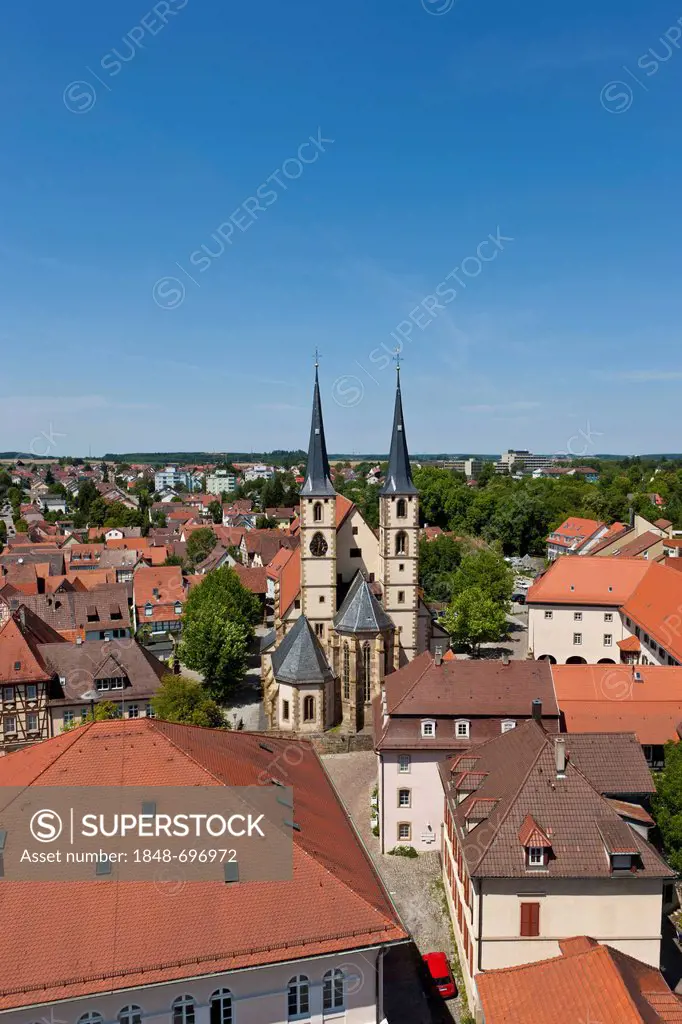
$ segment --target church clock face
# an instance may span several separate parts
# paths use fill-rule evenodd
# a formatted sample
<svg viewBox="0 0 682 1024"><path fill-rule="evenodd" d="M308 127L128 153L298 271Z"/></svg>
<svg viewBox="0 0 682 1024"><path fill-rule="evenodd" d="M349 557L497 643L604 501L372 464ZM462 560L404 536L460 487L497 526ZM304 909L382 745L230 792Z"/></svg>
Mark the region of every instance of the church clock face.
<svg viewBox="0 0 682 1024"><path fill-rule="evenodd" d="M313 537L310 544L310 553L316 557L322 557L328 552L328 544L321 532L316 532Z"/></svg>

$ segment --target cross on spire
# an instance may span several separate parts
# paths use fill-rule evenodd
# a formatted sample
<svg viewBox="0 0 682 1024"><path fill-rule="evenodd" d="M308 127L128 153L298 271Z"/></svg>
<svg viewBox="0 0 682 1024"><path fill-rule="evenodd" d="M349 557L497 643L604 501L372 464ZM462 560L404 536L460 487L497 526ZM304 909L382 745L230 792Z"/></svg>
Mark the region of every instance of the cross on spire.
<svg viewBox="0 0 682 1024"><path fill-rule="evenodd" d="M396 347L393 358L396 364L396 369L399 374L400 371L400 359L401 349L400 347Z"/></svg>

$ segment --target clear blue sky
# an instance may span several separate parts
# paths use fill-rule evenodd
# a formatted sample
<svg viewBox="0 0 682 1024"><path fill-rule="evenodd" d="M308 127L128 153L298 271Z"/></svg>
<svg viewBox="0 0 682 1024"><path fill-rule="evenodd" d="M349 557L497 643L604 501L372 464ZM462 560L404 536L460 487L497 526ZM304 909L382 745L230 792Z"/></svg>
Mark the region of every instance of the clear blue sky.
<svg viewBox="0 0 682 1024"><path fill-rule="evenodd" d="M318 346L328 445L331 451L386 450L390 432L394 377L383 356L403 323L405 409L411 450L496 452L508 447L589 452L679 451L681 387L680 195L682 50L661 41L665 34L678 45L679 4L581 0L570 5L492 0L401 0L293 1L168 0L158 4L36 1L5 6L0 44L2 230L0 234L0 449L44 448L51 431L53 454L134 450L250 450L306 446L314 348ZM423 304L429 295L448 299L428 319ZM512 241L479 247L498 231ZM319 131L325 143L299 148ZM210 237L223 225L228 243Z"/></svg>

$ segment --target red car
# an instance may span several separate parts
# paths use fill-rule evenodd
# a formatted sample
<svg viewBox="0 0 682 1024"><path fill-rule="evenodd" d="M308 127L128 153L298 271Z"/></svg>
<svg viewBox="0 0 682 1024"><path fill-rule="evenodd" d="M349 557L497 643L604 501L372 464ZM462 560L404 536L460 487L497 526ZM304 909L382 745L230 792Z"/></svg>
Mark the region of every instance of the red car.
<svg viewBox="0 0 682 1024"><path fill-rule="evenodd" d="M448 999L455 997L457 994L457 988L450 969L447 958L444 952L432 952L424 954L422 958L426 966L430 976L434 984L443 998Z"/></svg>

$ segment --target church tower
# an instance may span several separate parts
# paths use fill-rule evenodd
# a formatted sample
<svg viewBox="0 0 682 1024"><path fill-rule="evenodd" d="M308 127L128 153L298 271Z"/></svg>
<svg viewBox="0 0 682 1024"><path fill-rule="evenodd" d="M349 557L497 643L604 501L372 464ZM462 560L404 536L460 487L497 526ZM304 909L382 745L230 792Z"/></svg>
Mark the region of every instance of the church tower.
<svg viewBox="0 0 682 1024"><path fill-rule="evenodd" d="M398 364L395 407L388 468L385 481L380 493L379 578L383 593L383 607L398 629L398 639L401 650L400 665L413 659L418 652L418 572L419 506L418 493L412 479L403 415L400 381L400 368Z"/></svg>
<svg viewBox="0 0 682 1024"><path fill-rule="evenodd" d="M306 476L300 495L301 579L302 614L307 618L324 648L327 649L336 609L336 588L337 584L336 561L336 495L331 479L324 432L318 376L318 364L316 359L312 417Z"/></svg>

